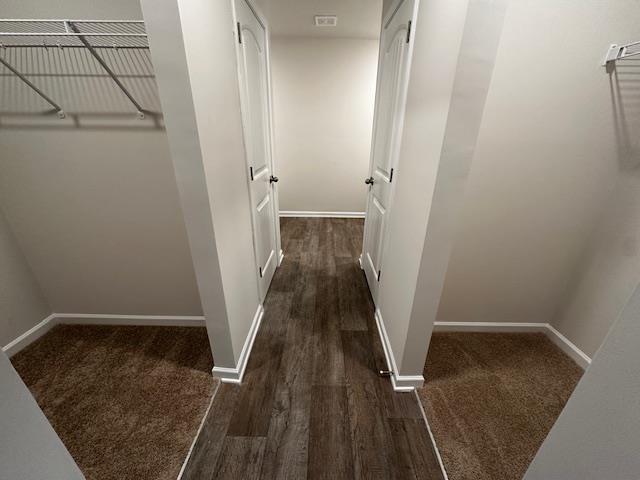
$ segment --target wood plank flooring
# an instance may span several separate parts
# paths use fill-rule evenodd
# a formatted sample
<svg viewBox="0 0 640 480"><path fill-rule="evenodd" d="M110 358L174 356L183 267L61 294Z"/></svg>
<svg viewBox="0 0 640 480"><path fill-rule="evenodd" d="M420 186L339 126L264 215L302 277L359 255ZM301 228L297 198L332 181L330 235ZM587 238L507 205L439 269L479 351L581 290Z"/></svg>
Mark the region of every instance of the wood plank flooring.
<svg viewBox="0 0 640 480"><path fill-rule="evenodd" d="M357 260L361 249L363 221L358 219L282 218L281 223L285 260L276 273L265 303L265 315L254 345L242 385L221 384L184 473L183 480L235 479L411 479L442 480L440 469L414 393L394 393L388 379L377 377L376 370L387 366L374 321L374 307Z"/></svg>

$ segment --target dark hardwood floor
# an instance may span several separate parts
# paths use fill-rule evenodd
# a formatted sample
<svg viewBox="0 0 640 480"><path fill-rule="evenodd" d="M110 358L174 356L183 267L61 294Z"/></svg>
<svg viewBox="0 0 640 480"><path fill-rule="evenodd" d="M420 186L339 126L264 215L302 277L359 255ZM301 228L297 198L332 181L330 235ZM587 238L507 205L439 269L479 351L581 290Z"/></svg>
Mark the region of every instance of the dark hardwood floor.
<svg viewBox="0 0 640 480"><path fill-rule="evenodd" d="M389 379L377 377L376 370L386 366L374 319L374 310L365 279L357 260L361 249L363 221L356 219L304 219L282 218L281 225L285 260L276 273L265 303L265 315L254 345L242 385L221 384L183 476L183 480L234 479L418 479L443 480L415 394L393 392Z"/></svg>

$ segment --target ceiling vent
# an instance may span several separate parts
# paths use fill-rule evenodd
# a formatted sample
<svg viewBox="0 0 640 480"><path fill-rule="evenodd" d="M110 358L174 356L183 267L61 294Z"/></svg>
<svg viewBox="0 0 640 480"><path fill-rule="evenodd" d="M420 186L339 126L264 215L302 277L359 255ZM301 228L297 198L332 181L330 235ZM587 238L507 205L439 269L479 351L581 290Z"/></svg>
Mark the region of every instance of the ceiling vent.
<svg viewBox="0 0 640 480"><path fill-rule="evenodd" d="M333 15L315 15L314 20L315 26L320 27L337 27L337 16Z"/></svg>

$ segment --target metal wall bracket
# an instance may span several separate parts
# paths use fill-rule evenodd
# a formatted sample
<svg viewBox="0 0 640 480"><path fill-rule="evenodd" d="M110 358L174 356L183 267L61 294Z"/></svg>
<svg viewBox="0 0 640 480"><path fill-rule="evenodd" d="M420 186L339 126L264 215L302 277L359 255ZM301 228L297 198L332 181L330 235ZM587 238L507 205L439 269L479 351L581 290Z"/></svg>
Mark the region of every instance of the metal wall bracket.
<svg viewBox="0 0 640 480"><path fill-rule="evenodd" d="M1 64L15 75L24 83L29 87L56 110L57 114L60 119L63 119L67 116L61 106L54 101L34 84L24 75L15 68L4 59L5 58L0 57L0 64Z"/></svg>
<svg viewBox="0 0 640 480"><path fill-rule="evenodd" d="M628 59L628 58L640 55L640 42L634 42L629 44L623 45L612 44L609 48L602 63L602 66L609 67L613 66L618 61Z"/></svg>

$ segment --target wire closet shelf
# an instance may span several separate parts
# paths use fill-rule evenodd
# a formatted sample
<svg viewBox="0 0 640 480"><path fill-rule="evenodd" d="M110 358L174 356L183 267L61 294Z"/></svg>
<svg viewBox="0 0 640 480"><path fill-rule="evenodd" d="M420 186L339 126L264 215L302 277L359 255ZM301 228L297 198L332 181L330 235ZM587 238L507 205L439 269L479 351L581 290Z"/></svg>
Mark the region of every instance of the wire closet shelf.
<svg viewBox="0 0 640 480"><path fill-rule="evenodd" d="M46 54L57 52L62 59L62 52L80 50L92 60L91 74L100 74L110 78L112 86L118 89L135 109L138 118L143 119L147 111L136 98L123 79L134 75L128 75L112 60L113 52L134 51L148 51L149 47L144 21L126 20L44 20L22 19L0 19L0 64L55 110L60 118L65 118L66 114L61 104L35 83L34 77L52 75L50 72L26 72L12 61L29 55L29 48ZM146 77L154 77L147 52L144 61L137 63L146 64ZM34 62L41 70L47 62L38 57ZM76 63L87 65L87 60L82 59ZM87 71L80 75L88 76Z"/></svg>

